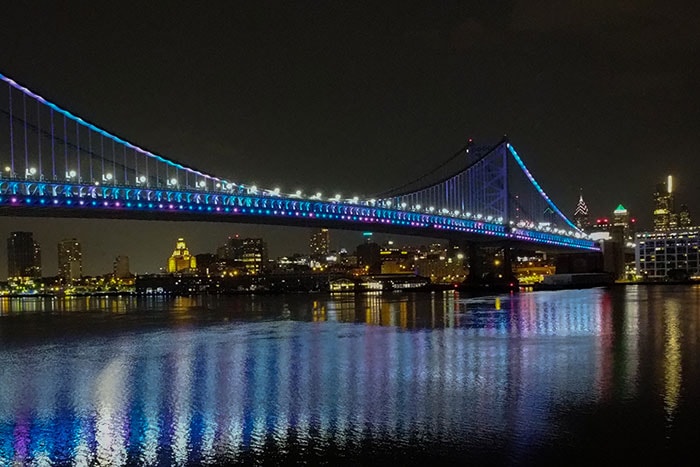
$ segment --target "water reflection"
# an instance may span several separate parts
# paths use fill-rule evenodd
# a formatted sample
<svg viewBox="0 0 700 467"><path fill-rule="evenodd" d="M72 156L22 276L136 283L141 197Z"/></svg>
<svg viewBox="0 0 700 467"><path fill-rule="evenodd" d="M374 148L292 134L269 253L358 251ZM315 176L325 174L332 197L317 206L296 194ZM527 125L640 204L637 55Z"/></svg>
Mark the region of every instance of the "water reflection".
<svg viewBox="0 0 700 467"><path fill-rule="evenodd" d="M452 292L433 294L379 294L330 296L206 297L167 299L118 298L64 302L53 300L24 305L11 301L1 301L0 346L0 465L36 463L125 465L129 464L160 465L297 460L309 461L331 455L361 459L382 448L410 453L433 445L448 450L488 452L500 460L524 458L534 447L546 445L563 430L559 416L574 407L621 399L629 400L657 384L656 375L662 375L663 405L668 420L677 413L685 390L683 381L697 377L697 344L683 339L697 335L697 310L686 305L698 303L695 291L664 302L641 287L624 291L588 290L467 298ZM41 321L23 319L33 311L42 315L62 314L36 333L13 339L17 330ZM658 329L663 329L662 359L642 359L655 348ZM664 312L651 315L650 302Z"/></svg>

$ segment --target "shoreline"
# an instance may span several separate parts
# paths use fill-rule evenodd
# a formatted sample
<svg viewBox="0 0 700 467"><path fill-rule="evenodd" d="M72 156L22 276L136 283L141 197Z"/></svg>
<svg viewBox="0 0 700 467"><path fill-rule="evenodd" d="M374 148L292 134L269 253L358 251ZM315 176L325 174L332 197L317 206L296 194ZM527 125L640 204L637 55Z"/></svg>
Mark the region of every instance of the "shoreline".
<svg viewBox="0 0 700 467"><path fill-rule="evenodd" d="M95 297L117 297L126 296L141 297L196 296L201 295L224 296L247 295L299 295L303 294L312 295L320 294L325 295L354 295L403 293L407 292L424 293L439 292L453 290L457 292L468 294L518 293L532 291L548 291L586 289L600 287L621 287L642 285L647 286L655 286L700 285L700 281L688 280L690 281L655 281L633 282L620 282L585 284L568 284L552 285L534 284L511 287L503 286L472 286L441 284L418 288L379 290L353 290L341 291L319 290L301 290L297 291L285 290L245 290L214 293L207 291L184 294L175 292L148 293L132 291L90 292L72 294L41 293L29 294L0 294L0 299L33 298L72 298Z"/></svg>

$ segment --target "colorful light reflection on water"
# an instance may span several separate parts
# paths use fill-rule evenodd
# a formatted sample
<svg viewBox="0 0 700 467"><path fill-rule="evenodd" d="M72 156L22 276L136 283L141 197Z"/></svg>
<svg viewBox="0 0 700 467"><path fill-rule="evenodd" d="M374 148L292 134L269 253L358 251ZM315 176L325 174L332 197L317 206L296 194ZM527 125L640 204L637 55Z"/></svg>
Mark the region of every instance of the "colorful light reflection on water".
<svg viewBox="0 0 700 467"><path fill-rule="evenodd" d="M656 397L668 430L697 378L697 348L682 336L697 337L697 315L698 291L688 289L669 302L640 287L623 292L599 289L466 299L454 293L402 295L253 297L152 299L114 298L27 302L0 300L0 425L0 464L109 465L183 465L264 462L379 462L383 455L402 455L417 462L433 455L454 459L488 459L495 464L521 461L550 446L569 429L563 418L574 408ZM658 351L652 363L642 361ZM48 312L26 312L27 307Z"/></svg>

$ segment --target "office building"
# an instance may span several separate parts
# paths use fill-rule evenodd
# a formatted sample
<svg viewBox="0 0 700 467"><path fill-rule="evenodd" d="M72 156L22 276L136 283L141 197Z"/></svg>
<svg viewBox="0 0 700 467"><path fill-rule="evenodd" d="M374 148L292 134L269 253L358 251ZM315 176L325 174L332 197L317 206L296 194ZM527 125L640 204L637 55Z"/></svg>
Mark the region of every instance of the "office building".
<svg viewBox="0 0 700 467"><path fill-rule="evenodd" d="M7 242L8 272L8 278L36 278L41 277L41 252L39 244L33 238L32 232L11 232Z"/></svg>
<svg viewBox="0 0 700 467"><path fill-rule="evenodd" d="M312 234L310 238L310 250L312 257L321 258L325 259L328 255L330 251L330 242L329 229L323 228L318 231Z"/></svg>
<svg viewBox="0 0 700 467"><path fill-rule="evenodd" d="M583 198L582 194L580 194L579 200L574 213L574 222L577 227L585 232L590 227L589 212L588 208Z"/></svg>
<svg viewBox="0 0 700 467"><path fill-rule="evenodd" d="M686 204L682 204L678 213L678 226L681 228L687 228L692 225L692 221L688 207Z"/></svg>
<svg viewBox="0 0 700 467"><path fill-rule="evenodd" d="M82 277L82 252L80 243L74 238L61 240L57 246L59 275L64 283L69 283Z"/></svg>
<svg viewBox="0 0 700 467"><path fill-rule="evenodd" d="M184 238L177 238L176 247L169 259L167 265L167 272L170 273L193 272L196 270L196 258L192 255L190 253L186 245Z"/></svg>
<svg viewBox="0 0 700 467"><path fill-rule="evenodd" d="M217 249L217 255L219 259L224 261L229 269L233 269L249 275L257 275L264 271L267 267L267 246L262 238L241 238L237 235L233 237L229 237L225 245Z"/></svg>
<svg viewBox="0 0 700 467"><path fill-rule="evenodd" d="M654 201L653 222L655 231L662 231L667 230L676 226L674 206L673 183L672 176L668 175L667 182L658 184L654 193Z"/></svg>
<svg viewBox="0 0 700 467"><path fill-rule="evenodd" d="M700 257L699 253L700 241L700 227L690 227L685 229L677 229L664 231L638 232L635 237L635 265L638 273L645 279L656 280L686 278L698 275Z"/></svg>

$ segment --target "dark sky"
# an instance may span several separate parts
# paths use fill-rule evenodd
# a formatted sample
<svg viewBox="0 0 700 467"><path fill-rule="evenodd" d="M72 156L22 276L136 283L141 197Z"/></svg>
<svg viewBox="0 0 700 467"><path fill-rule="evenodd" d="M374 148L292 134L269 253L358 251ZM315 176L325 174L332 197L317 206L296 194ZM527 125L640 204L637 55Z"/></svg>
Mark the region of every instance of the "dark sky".
<svg viewBox="0 0 700 467"><path fill-rule="evenodd" d="M77 115L156 153L242 183L352 195L373 194L415 178L454 153L471 137L481 143L495 143L506 133L542 186L565 213L572 214L581 187L594 217L607 215L621 202L645 225L650 224L653 186L668 174L675 175L678 201L688 203L692 214L700 217L700 165L697 161L700 136L700 35L696 2L664 1L542 0L536 1L354 2L213 2L180 9L168 2L93 2L77 8L73 2L13 2L3 6L0 22L0 71ZM128 254L137 273L156 270L170 253L177 235L186 237L195 253L212 251L231 233L266 236L273 256L307 249L309 230L220 224L58 220L1 218L0 239L12 230L33 230L44 248L44 273L55 274L55 245L60 236L78 237L83 243L87 274L107 273L116 254ZM358 233L337 233L333 247L353 247L359 240ZM6 274L5 248L0 249L0 278ZM413 7L428 2L433 8Z"/></svg>

